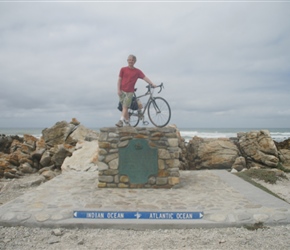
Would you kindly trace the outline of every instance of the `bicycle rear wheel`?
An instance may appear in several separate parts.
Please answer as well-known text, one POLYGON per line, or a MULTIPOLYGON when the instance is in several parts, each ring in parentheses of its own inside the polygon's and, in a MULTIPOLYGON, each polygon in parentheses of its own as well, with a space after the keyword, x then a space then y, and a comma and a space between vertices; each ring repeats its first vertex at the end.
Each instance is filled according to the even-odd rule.
POLYGON ((157 127, 162 127, 166 126, 169 122, 171 117, 171 110, 169 105, 167 101, 161 97, 156 97, 149 103, 148 108, 148 116, 153 125, 154 125, 157 127))
POLYGON ((128 114, 129 112, 129 116, 130 124, 131 126, 136 127, 138 125, 139 121, 138 112, 137 110, 133 110, 129 109, 128 114))

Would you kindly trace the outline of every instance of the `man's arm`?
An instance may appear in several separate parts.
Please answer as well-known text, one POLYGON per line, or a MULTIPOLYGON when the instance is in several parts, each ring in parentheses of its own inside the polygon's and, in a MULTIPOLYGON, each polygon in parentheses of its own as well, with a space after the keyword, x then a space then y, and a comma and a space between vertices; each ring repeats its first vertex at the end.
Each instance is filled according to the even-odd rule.
POLYGON ((120 97, 121 94, 121 82, 122 78, 120 77, 118 78, 117 87, 117 92, 120 97))
POLYGON ((143 79, 145 81, 153 87, 155 88, 156 86, 149 78, 145 76, 143 79))

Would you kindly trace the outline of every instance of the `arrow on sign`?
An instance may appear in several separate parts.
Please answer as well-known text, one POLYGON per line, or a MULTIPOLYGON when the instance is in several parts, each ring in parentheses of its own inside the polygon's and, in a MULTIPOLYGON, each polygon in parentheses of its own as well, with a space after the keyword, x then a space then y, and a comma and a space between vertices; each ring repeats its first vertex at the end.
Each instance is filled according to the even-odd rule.
POLYGON ((137 220, 138 219, 142 216, 139 212, 138 212, 135 214, 137 220))

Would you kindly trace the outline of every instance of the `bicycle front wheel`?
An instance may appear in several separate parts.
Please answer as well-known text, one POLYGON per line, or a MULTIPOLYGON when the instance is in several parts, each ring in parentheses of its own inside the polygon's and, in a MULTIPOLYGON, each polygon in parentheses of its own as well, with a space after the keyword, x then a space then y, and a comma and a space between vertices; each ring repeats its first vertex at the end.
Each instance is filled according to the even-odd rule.
POLYGON ((161 97, 156 97, 152 99, 148 106, 148 116, 153 125, 154 125, 157 127, 162 127, 166 126, 169 122, 171 117, 171 110, 169 105, 167 101, 161 97))
POLYGON ((130 124, 131 126, 136 127, 138 125, 139 121, 138 111, 137 110, 133 110, 129 109, 128 114, 129 112, 129 116, 130 124))

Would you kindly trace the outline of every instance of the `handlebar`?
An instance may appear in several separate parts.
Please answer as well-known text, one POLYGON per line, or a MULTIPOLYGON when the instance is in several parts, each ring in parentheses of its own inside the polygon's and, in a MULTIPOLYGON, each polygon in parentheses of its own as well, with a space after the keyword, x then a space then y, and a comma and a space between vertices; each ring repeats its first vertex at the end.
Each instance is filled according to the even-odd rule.
MULTIPOLYGON (((163 83, 161 83, 161 84, 156 86, 157 89, 159 86, 160 89, 158 93, 160 93, 164 87, 163 83)), ((152 87, 150 86, 152 85, 148 85, 145 87, 149 90, 147 91, 150 91, 152 87)))

